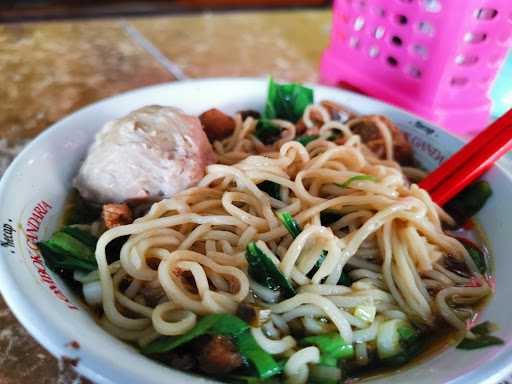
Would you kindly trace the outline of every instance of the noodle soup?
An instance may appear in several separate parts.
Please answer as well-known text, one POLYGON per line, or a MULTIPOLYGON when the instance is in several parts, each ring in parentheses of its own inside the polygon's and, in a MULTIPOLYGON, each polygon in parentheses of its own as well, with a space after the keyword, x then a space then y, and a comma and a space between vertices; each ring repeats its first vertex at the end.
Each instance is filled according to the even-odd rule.
MULTIPOLYGON (((98 137, 80 171, 77 184, 81 195, 97 196, 103 206, 78 200, 69 223, 39 246, 49 267, 80 285, 85 301, 99 313, 99 324, 111 334, 136 346, 144 354, 174 368, 208 374, 228 382, 338 382, 371 374, 382 367, 400 367, 454 338, 454 334, 438 336, 445 342, 429 346, 438 329, 450 329, 464 337, 457 347, 467 349, 499 344, 500 340, 491 335, 492 324, 473 325, 479 306, 492 295, 493 285, 488 259, 480 248, 463 233, 447 232, 458 226, 456 220, 437 204, 416 184, 425 174, 415 166, 410 145, 398 128, 384 116, 358 116, 334 102, 313 103, 312 91, 297 84, 278 85, 270 81, 268 102, 263 113, 244 110, 232 117, 212 109, 200 117, 216 161, 194 158, 195 164, 208 163, 198 181, 161 200, 149 205, 154 180, 147 184, 148 199, 142 204, 139 198, 112 200, 112 190, 99 187, 83 170, 104 159, 93 158, 104 143, 97 143, 122 122, 138 124, 196 124, 195 119, 174 109, 147 107, 109 124, 98 137)), ((475 200, 481 208, 489 194, 489 185, 479 182, 446 206, 460 223, 475 212, 475 200)), ((176 149, 172 161, 199 155, 176 149)), ((147 150, 159 145, 150 136, 141 148, 147 150)), ((204 148, 204 138, 188 138, 191 148, 197 139, 204 148)))

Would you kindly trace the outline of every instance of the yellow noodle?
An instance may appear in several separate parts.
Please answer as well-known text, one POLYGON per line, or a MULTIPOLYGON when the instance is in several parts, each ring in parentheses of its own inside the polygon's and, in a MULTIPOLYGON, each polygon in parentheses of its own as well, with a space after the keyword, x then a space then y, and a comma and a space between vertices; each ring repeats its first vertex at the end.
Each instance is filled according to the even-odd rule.
POLYGON ((193 327, 201 316, 216 313, 235 313, 240 303, 256 303, 271 309, 271 317, 260 327, 250 329, 256 341, 267 352, 289 358, 284 369, 287 382, 299 383, 308 381, 309 364, 319 362, 318 348, 309 347, 296 351, 297 342, 289 332, 298 322, 307 333, 315 334, 336 331, 349 343, 354 342, 357 363, 363 365, 369 362, 368 349, 376 339, 380 322, 392 319, 406 319, 417 324, 431 326, 439 316, 460 330, 465 327, 465 316, 447 304, 471 305, 492 292, 462 244, 456 239, 443 232, 443 224, 453 224, 452 218, 432 201, 428 193, 409 181, 417 181, 424 177, 424 172, 410 167, 401 168, 393 159, 393 135, 382 121, 374 120, 384 147, 385 159, 378 158, 351 129, 360 119, 352 119, 346 123, 332 121, 328 111, 320 105, 310 105, 304 112, 303 120, 308 134, 317 133, 321 137, 304 146, 296 140, 296 124, 282 120, 271 121, 283 130, 274 144, 264 144, 254 136, 257 121, 250 117, 243 120, 237 113, 233 135, 212 144, 219 163, 208 166, 205 175, 198 185, 152 205, 148 213, 131 224, 114 228, 103 233, 97 244, 96 255, 101 282, 104 316, 101 321, 102 326, 117 337, 146 345, 160 335, 173 336, 184 334, 193 327), (252 240, 298 290, 295 296, 285 299, 281 294, 249 278, 245 249, 252 240), (453 273, 442 265, 442 259, 448 255, 466 263, 478 280, 480 287, 468 287, 470 279, 453 273), (120 261, 108 266, 105 247, 121 236, 129 236, 120 253, 120 261), (276 215, 288 211, 303 230, 295 239, 290 235, 276 215), (374 307, 378 314, 371 323, 354 316, 354 309, 361 305, 374 307), (328 227, 322 225, 322 213, 325 209, 337 212, 341 216, 328 227), (147 287, 161 291, 158 304, 149 305, 144 295, 147 287), (277 183, 279 199, 260 189, 263 182, 277 183), (347 264, 350 268, 351 286, 338 285, 347 264), (341 132, 345 144, 337 145, 328 139, 334 131, 341 132), (371 179, 351 178, 368 174, 371 179), (129 287, 124 290, 122 282, 129 282, 129 287))

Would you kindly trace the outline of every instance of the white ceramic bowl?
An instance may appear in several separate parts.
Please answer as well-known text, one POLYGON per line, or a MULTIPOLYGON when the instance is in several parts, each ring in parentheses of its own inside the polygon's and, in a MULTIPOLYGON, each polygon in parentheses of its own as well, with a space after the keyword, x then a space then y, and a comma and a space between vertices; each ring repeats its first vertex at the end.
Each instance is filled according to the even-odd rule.
MULTIPOLYGON (((48 238, 57 227, 72 180, 95 134, 104 123, 145 105, 156 104, 177 106, 192 114, 198 114, 212 107, 217 107, 229 113, 244 109, 262 109, 266 94, 267 81, 263 79, 211 79, 164 84, 133 91, 96 103, 73 114, 54 125, 34 140, 15 160, 3 178, 0 187, 0 221, 3 231, 0 264, 0 290, 8 304, 19 320, 37 340, 56 356, 78 358, 78 371, 98 383, 150 383, 212 382, 208 379, 186 374, 163 366, 144 357, 131 347, 109 335, 96 324, 75 295, 52 273, 41 263, 38 251, 34 250, 33 241, 48 238), (79 341, 80 349, 74 349, 68 345, 72 341, 79 341)), ((503 160, 484 176, 493 187, 494 195, 477 217, 487 236, 496 260, 497 294, 484 311, 483 318, 491 320, 502 326, 498 335, 507 341, 505 346, 466 352, 452 348, 415 367, 371 382, 416 383, 497 383, 512 367, 512 306, 509 295, 512 291, 512 234, 509 227, 512 222, 512 205, 509 198, 512 185, 511 166, 503 160)), ((428 170, 437 167, 441 161, 461 146, 460 141, 419 118, 383 103, 353 93, 314 85, 316 100, 329 99, 337 101, 363 114, 375 113, 386 115, 407 132, 416 152, 416 157, 428 170)))

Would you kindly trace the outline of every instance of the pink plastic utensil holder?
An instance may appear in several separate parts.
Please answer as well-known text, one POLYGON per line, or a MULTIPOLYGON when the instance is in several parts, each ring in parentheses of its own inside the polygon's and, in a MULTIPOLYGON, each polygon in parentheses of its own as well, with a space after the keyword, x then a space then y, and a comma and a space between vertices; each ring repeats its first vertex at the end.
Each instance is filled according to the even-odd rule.
POLYGON ((512 41, 512 0, 334 0, 333 24, 329 46, 323 54, 320 72, 322 82, 331 85, 348 84, 371 96, 377 97, 412 111, 458 134, 469 134, 485 127, 488 122, 491 104, 488 93, 512 41))

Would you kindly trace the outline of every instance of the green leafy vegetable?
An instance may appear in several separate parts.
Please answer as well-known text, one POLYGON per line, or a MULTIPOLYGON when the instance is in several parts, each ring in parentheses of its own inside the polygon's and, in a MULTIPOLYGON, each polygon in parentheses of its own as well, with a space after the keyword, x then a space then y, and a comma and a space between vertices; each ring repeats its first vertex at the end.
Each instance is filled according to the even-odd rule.
POLYGON ((69 226, 64 226, 60 231, 76 239, 85 245, 90 249, 92 249, 93 253, 94 253, 96 245, 98 239, 90 233, 75 227, 69 226))
POLYGON ((52 237, 46 242, 54 249, 59 249, 66 253, 70 254, 76 258, 87 259, 85 260, 94 258, 94 249, 89 246, 73 236, 63 231, 58 231, 52 235, 52 237))
POLYGON ((295 238, 299 235, 302 230, 297 222, 292 216, 290 213, 285 211, 279 214, 278 215, 279 218, 292 237, 295 238))
MULTIPOLYGON (((308 272, 307 277, 311 279, 318 270, 325 259, 328 253, 327 251, 323 250, 320 256, 311 270, 308 272)), ((337 284, 346 286, 350 287, 352 284, 352 280, 349 275, 345 272, 342 272, 339 279, 337 284)))
MULTIPOLYGON (((281 134, 281 128, 273 123, 270 119, 281 119, 288 120, 294 123, 300 119, 305 109, 308 105, 313 103, 313 91, 310 89, 299 84, 279 84, 275 82, 270 77, 269 81, 267 98, 264 111, 260 120, 259 118, 254 134, 260 141, 267 145, 273 143, 278 140, 281 134)), ((302 140, 314 140, 310 138, 302 140)))
POLYGON ((457 345, 456 349, 471 350, 478 349, 487 347, 492 346, 503 345, 504 341, 497 337, 490 335, 482 335, 473 339, 465 338, 457 345))
POLYGON ((290 282, 279 270, 269 257, 262 251, 258 248, 254 241, 247 245, 246 257, 248 262, 248 272, 252 279, 264 286, 275 291, 280 291, 283 296, 287 298, 294 296, 296 292, 290 282))
POLYGON ((323 250, 320 255, 312 269, 308 272, 307 277, 311 279, 318 270, 325 259, 328 253, 327 251, 323 250))
POLYGON ((424 339, 420 338, 420 334, 406 321, 398 319, 393 319, 385 322, 379 326, 377 341, 377 347, 380 360, 383 364, 394 367, 403 365, 419 354, 423 349, 425 344, 424 339))
POLYGON ((344 188, 349 188, 351 183, 355 181, 364 181, 364 180, 376 182, 377 180, 378 179, 374 176, 370 175, 355 175, 346 180, 345 182, 341 183, 336 183, 337 186, 344 188))
POLYGON ((191 341, 196 338, 203 335, 208 334, 228 336, 232 338, 237 346, 241 355, 255 367, 259 377, 262 379, 267 379, 281 372, 281 368, 272 357, 271 355, 261 349, 250 332, 248 324, 232 314, 212 314, 204 317, 186 334, 175 337, 162 337, 154 341, 142 349, 143 354, 156 354, 168 352, 191 341))
POLYGON ((311 142, 320 138, 320 135, 316 134, 314 135, 303 135, 295 139, 297 141, 303 145, 304 147, 311 142))
POLYGON ((471 330, 472 333, 480 335, 487 335, 497 331, 499 327, 495 324, 489 321, 485 321, 485 322, 479 324, 473 327, 471 330))
POLYGON ((302 116, 306 107, 313 103, 314 98, 312 89, 305 87, 300 84, 293 83, 289 84, 279 84, 275 82, 270 77, 269 81, 267 98, 265 108, 263 114, 263 118, 268 119, 272 119, 276 118, 281 119, 288 120, 294 123, 298 121, 302 116))
POLYGON ((214 331, 214 326, 218 325, 221 320, 225 322, 230 326, 234 327, 228 331, 231 332, 230 336, 243 332, 248 329, 247 323, 245 326, 241 326, 238 320, 243 323, 244 322, 235 316, 222 314, 214 314, 212 315, 206 316, 199 320, 193 328, 185 334, 175 337, 162 337, 157 339, 142 349, 143 354, 165 353, 172 350, 198 337, 214 331))
POLYGON ((397 330, 400 337, 400 340, 404 343, 408 343, 413 341, 417 339, 418 335, 418 334, 415 329, 409 326, 399 326, 397 330))
MULTIPOLYGON (((299 225, 293 218, 289 212, 284 212, 278 215, 283 224, 290 234, 295 238, 300 234, 301 230, 299 225)), ((317 272, 327 255, 327 251, 323 250, 313 268, 308 272, 307 277, 312 278, 316 272, 317 272)), ((350 286, 352 282, 350 278, 346 273, 342 272, 338 284, 350 286)))
POLYGON ((333 368, 338 366, 338 361, 341 360, 350 359, 354 357, 354 348, 352 344, 347 344, 338 333, 330 333, 326 334, 306 337, 300 340, 300 345, 304 346, 307 345, 313 345, 317 346, 320 352, 320 357, 319 366, 333 367, 333 368))
POLYGON ((478 349, 493 346, 503 345, 505 343, 501 338, 491 335, 491 333, 497 330, 497 326, 490 322, 486 321, 470 329, 475 336, 474 338, 470 338, 466 337, 457 345, 456 349, 471 350, 478 349))
POLYGON ((467 239, 458 237, 457 239, 461 242, 467 251, 474 262, 480 273, 484 274, 488 272, 488 267, 486 259, 484 254, 482 250, 475 244, 471 241, 467 239))
POLYGON ((73 271, 78 270, 89 272, 97 269, 97 265, 95 257, 95 250, 97 239, 89 233, 73 227, 64 227, 62 230, 55 232, 49 240, 40 242, 38 244, 41 254, 49 268, 58 273, 63 270, 73 271))
POLYGON ((411 346, 417 338, 417 334, 415 330, 407 321, 400 319, 391 319, 380 324, 377 335, 377 350, 379 358, 382 360, 397 356, 401 353, 405 353, 405 357, 410 356, 409 350, 411 346))
POLYGON ((272 144, 279 139, 281 132, 281 128, 273 123, 269 120, 265 119, 260 119, 257 124, 254 135, 263 143, 267 145, 272 144))
POLYGON ((247 331, 240 334, 236 337, 236 343, 242 356, 252 363, 252 364, 256 369, 260 378, 265 379, 269 378, 281 372, 281 368, 272 357, 272 356, 260 348, 256 341, 250 332, 247 331))
POLYGON ((352 344, 347 344, 338 333, 330 333, 328 334, 304 337, 300 342, 301 345, 316 345, 322 354, 326 355, 326 361, 331 364, 333 359, 337 360, 342 359, 351 359, 354 355, 354 349, 352 344))
POLYGON ((336 367, 338 364, 338 359, 328 354, 322 353, 320 356, 319 364, 322 365, 332 367, 336 367))
POLYGON ((338 285, 343 285, 349 287, 351 286, 353 281, 352 280, 349 275, 345 272, 342 272, 338 281, 338 285))
POLYGON ((266 180, 258 184, 257 187, 262 191, 266 193, 270 196, 278 200, 281 200, 281 189, 280 185, 274 182, 266 180))
POLYGON ((384 365, 392 367, 398 367, 402 366, 418 355, 424 350, 425 346, 425 340, 421 338, 417 338, 398 353, 396 355, 386 358, 380 360, 384 365))
POLYGON ((491 187, 488 182, 481 180, 468 186, 444 206, 445 210, 455 219, 457 223, 462 224, 477 213, 482 208, 493 193, 491 187))

